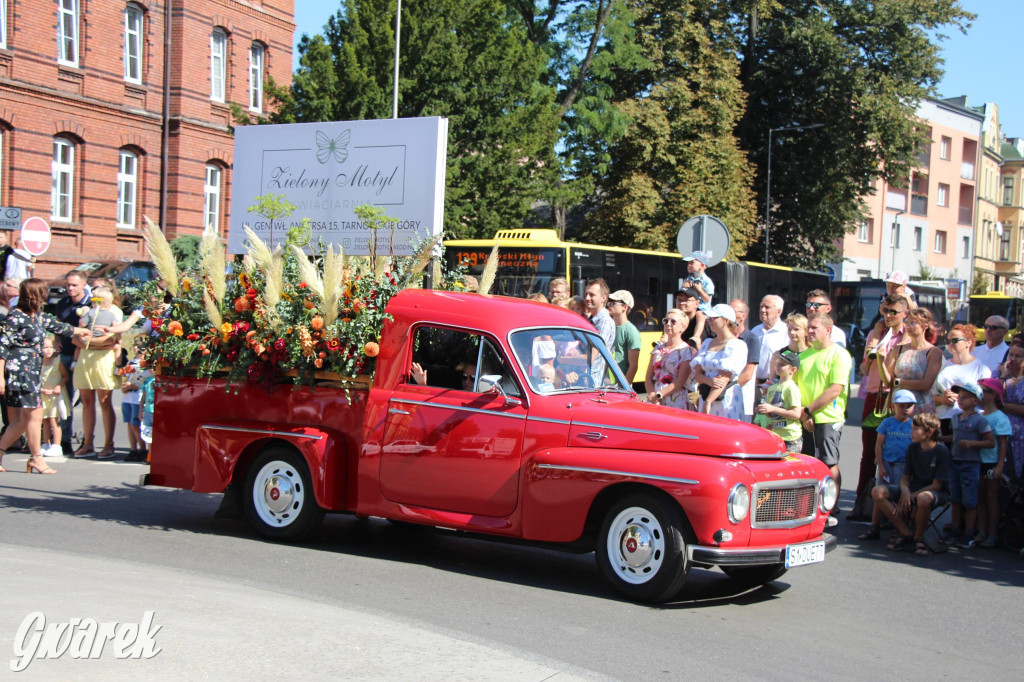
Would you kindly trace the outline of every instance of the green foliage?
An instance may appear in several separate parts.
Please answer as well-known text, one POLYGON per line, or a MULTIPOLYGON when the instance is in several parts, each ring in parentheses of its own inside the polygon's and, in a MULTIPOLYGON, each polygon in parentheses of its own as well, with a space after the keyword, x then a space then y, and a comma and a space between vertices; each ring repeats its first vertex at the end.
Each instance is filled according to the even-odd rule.
POLYGON ((988 294, 991 290, 991 281, 988 274, 977 268, 974 271, 974 276, 971 283, 969 295, 975 295, 988 294))
MULTIPOLYGON (((278 195, 269 193, 255 197, 255 203, 247 208, 247 212, 259 214, 268 220, 270 226, 268 242, 273 245, 274 220, 290 216, 298 207, 286 199, 284 194, 278 195)), ((290 229, 285 238, 295 240, 297 236, 290 229)))
POLYGON ((197 267, 200 257, 199 248, 201 239, 197 236, 191 235, 183 235, 170 240, 169 244, 179 269, 182 270, 197 267))
POLYGON ((927 281, 936 279, 937 274, 935 269, 928 266, 923 259, 919 261, 919 278, 924 281, 927 281))

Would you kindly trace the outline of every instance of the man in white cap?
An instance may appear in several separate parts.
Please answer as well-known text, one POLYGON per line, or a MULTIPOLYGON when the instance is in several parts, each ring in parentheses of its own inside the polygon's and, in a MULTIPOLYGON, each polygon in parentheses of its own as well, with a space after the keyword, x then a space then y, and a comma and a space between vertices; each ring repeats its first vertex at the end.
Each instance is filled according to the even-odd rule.
POLYGON ((609 295, 607 305, 608 312, 616 326, 615 339, 613 351, 614 357, 629 384, 633 382, 638 369, 639 356, 641 345, 641 339, 640 334, 636 327, 628 320, 628 316, 635 304, 632 294, 626 290, 617 290, 609 295))
POLYGON ((972 354, 975 358, 979 360, 994 372, 1002 363, 1010 346, 1004 340, 1010 325, 1006 318, 997 315, 988 317, 984 323, 985 343, 975 347, 972 354))
MULTIPOLYGON (((804 454, 813 455, 829 467, 838 488, 841 483, 839 464, 839 444, 845 415, 852 361, 846 349, 833 342, 831 333, 834 322, 829 314, 816 314, 808 320, 808 336, 812 347, 800 354, 800 368, 796 380, 804 407, 801 419, 805 432, 804 443, 804 454)), ((830 527, 837 524, 838 504, 827 522, 830 527)))

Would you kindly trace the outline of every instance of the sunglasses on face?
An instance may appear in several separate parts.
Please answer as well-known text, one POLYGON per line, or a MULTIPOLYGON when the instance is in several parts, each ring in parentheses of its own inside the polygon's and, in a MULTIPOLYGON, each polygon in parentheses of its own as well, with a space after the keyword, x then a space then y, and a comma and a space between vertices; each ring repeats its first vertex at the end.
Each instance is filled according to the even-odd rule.
POLYGON ((947 338, 947 345, 953 346, 962 341, 966 341, 966 339, 964 338, 958 338, 952 337, 954 338, 947 338))
POLYGON ((662 321, 664 325, 675 325, 679 324, 679 321, 675 319, 665 317, 662 321))
POLYGON ((816 310, 829 304, 825 303, 815 302, 806 302, 806 308, 816 310))
POLYGON ((465 382, 471 382, 475 381, 475 376, 464 373, 462 375, 462 381, 465 382))
POLYGON ((884 308, 882 310, 883 315, 888 316, 898 315, 907 312, 903 310, 884 308))
POLYGON ((1000 330, 1005 330, 1008 328, 1003 326, 995 325, 986 325, 988 324, 984 325, 984 329, 987 331, 1000 330))

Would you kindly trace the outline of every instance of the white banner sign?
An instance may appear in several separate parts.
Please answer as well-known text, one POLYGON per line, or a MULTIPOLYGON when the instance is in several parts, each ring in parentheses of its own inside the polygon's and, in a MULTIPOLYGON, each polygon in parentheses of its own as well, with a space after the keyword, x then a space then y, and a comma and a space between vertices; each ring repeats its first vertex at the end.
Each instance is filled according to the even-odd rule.
POLYGON ((304 217, 311 220, 310 246, 321 239, 326 243, 341 245, 347 255, 367 255, 372 231, 354 214, 354 207, 366 204, 376 205, 397 221, 377 233, 377 254, 409 255, 421 243, 442 232, 448 119, 441 117, 336 122, 242 126, 235 128, 234 171, 228 244, 230 253, 245 253, 243 225, 275 245, 283 242, 289 227, 300 225, 304 217), (271 221, 247 209, 256 203, 256 197, 268 194, 281 195, 298 207, 289 218, 271 221))

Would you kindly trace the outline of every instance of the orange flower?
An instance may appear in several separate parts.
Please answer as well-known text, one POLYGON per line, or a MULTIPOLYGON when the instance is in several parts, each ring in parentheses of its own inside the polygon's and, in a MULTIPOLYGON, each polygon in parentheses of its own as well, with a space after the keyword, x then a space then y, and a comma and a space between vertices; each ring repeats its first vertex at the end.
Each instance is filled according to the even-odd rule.
POLYGON ((364 344, 364 353, 369 357, 375 357, 379 354, 380 350, 379 344, 375 342, 371 341, 364 344))
POLYGON ((173 320, 168 323, 167 327, 167 331, 175 336, 182 336, 184 332, 183 333, 183 328, 181 323, 177 320, 173 320))
POLYGON ((314 309, 315 305, 311 300, 305 300, 304 303, 304 307, 308 310, 314 309))
POLYGON ((234 309, 236 313, 242 313, 250 309, 250 303, 247 297, 241 296, 243 297, 238 297, 234 303, 234 309))
POLYGON ((317 369, 322 368, 323 364, 323 360, 319 358, 314 359, 314 364, 317 369))
POLYGON ((324 326, 324 322, 323 318, 319 315, 315 315, 310 322, 310 326, 313 330, 317 331, 322 330, 324 326))

